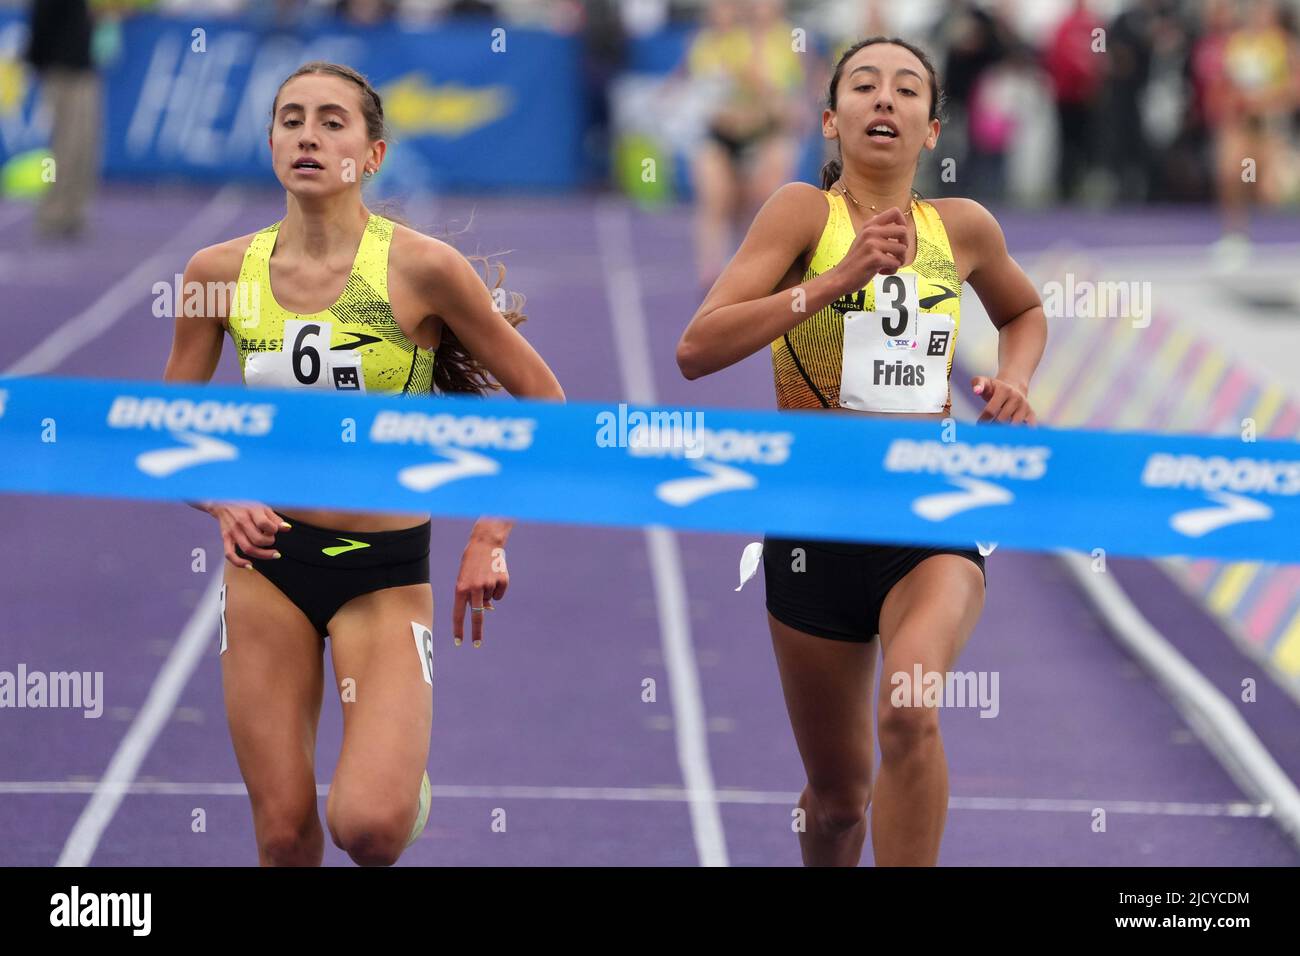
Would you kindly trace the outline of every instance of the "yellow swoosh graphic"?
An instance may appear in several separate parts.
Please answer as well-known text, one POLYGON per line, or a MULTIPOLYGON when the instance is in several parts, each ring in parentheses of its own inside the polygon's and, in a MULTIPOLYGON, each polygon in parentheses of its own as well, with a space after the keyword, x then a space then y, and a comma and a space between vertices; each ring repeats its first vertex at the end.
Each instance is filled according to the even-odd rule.
POLYGON ((504 115, 510 107, 511 91, 507 86, 467 87, 457 83, 449 83, 438 86, 430 85, 426 74, 412 72, 382 87, 380 92, 384 102, 386 119, 395 132, 414 134, 431 134, 458 136, 490 124, 504 115))
POLYGON ((324 554, 331 557, 359 549, 370 547, 370 544, 351 540, 352 539, 340 538, 338 539, 349 543, 345 546, 337 546, 321 549, 324 554))

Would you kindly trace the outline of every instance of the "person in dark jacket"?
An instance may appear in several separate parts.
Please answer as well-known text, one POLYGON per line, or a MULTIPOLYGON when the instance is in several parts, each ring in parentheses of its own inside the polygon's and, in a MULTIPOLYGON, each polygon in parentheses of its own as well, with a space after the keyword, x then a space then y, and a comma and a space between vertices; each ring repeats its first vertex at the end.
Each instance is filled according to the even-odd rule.
POLYGON ((99 164, 100 130, 100 87, 91 52, 93 25, 87 0, 33 0, 30 13, 30 41, 26 58, 39 75, 43 95, 51 115, 51 147, 54 161, 52 186, 43 196, 36 215, 37 232, 46 237, 73 238, 84 229, 86 208, 95 187, 99 164))

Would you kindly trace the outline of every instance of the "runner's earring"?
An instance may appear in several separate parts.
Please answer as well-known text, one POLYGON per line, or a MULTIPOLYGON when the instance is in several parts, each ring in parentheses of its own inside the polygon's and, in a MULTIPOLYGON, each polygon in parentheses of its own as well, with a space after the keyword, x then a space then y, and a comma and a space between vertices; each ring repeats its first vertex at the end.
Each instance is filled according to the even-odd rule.
POLYGON ((363 178, 367 179, 367 180, 373 177, 375 173, 374 169, 370 167, 366 167, 363 173, 363 178))

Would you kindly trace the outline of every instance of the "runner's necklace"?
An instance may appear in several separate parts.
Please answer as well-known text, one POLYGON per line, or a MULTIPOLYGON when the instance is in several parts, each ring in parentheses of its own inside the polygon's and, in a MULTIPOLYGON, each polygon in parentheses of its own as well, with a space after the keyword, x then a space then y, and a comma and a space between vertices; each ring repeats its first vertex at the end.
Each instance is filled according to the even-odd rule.
MULTIPOLYGON (((845 183, 842 180, 839 185, 842 194, 848 197, 854 204, 860 208, 864 208, 863 204, 857 200, 849 191, 845 183)), ((915 198, 913 198, 904 216, 912 216, 912 208, 915 204, 915 198)), ((870 209, 874 212, 878 212, 877 207, 871 204, 867 204, 866 208, 870 209)))
MULTIPOLYGON (((857 200, 849 191, 846 184, 841 180, 839 184, 841 192, 857 205, 859 208, 863 208, 863 204, 857 200)), ((916 205, 915 191, 913 191, 914 196, 905 215, 909 217, 912 213, 912 206, 916 205)), ((873 205, 868 204, 868 206, 874 213, 878 209, 873 205)), ((919 328, 919 315, 916 315, 914 320, 919 328)), ((906 326, 903 333, 906 334, 906 326)))

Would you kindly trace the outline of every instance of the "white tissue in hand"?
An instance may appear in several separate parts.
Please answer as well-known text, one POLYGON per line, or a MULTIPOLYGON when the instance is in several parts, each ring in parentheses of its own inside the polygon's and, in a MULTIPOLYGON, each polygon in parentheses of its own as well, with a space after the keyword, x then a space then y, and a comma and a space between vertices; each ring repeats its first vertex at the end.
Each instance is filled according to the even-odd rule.
POLYGON ((739 592, 747 581, 756 573, 763 551, 763 543, 759 541, 748 544, 742 554, 740 564, 740 585, 734 590, 739 592))

